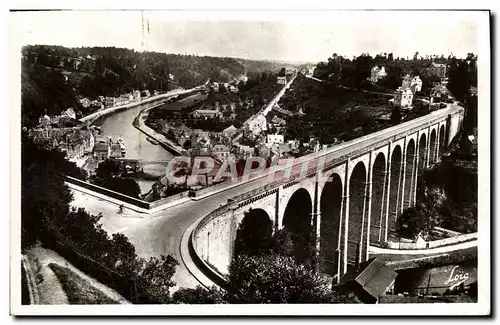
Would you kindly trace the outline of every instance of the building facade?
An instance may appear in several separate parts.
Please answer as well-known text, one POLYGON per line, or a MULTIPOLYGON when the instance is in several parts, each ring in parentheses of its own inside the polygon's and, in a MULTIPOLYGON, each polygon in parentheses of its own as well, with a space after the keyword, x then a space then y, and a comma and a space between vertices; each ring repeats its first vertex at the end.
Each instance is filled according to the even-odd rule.
POLYGON ((399 107, 411 107, 412 105, 413 97, 413 93, 410 88, 403 89, 401 86, 397 91, 396 89, 394 100, 394 104, 399 107))
POLYGON ((374 66, 371 70, 371 75, 370 80, 372 83, 376 83, 381 79, 385 78, 387 76, 387 72, 385 71, 385 67, 381 66, 382 67, 374 66))

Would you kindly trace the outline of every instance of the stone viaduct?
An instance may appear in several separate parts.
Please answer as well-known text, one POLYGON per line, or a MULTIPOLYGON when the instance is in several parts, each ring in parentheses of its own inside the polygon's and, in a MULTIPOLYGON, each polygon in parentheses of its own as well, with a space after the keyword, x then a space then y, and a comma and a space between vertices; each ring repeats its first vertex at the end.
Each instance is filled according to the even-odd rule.
POLYGON ((195 254, 210 268, 221 275, 227 274, 229 265, 234 253, 238 229, 245 223, 253 223, 251 235, 255 238, 264 237, 275 231, 284 228, 310 239, 318 250, 323 272, 338 278, 347 271, 348 267, 369 258, 369 246, 391 241, 391 230, 395 229, 398 215, 405 209, 415 205, 418 179, 424 169, 439 161, 441 155, 461 128, 464 112, 462 107, 450 105, 448 108, 433 112, 427 115, 298 159, 300 163, 321 161, 316 165, 321 167, 284 181, 267 184, 260 189, 228 200, 228 204, 218 208, 200 220, 191 235, 191 239, 195 254))

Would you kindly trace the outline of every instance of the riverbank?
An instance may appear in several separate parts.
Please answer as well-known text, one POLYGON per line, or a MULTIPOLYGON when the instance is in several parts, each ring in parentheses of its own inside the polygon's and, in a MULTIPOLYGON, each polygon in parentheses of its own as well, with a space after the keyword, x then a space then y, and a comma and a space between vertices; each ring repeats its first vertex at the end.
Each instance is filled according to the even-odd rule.
POLYGON ((130 103, 123 105, 108 107, 86 116, 81 118, 80 121, 86 123, 91 124, 100 118, 106 115, 125 109, 131 108, 137 106, 143 105, 157 100, 166 99, 172 96, 188 93, 196 89, 190 89, 186 90, 182 89, 176 89, 163 94, 159 95, 146 98, 147 99, 140 100, 130 103))
POLYGON ((149 137, 157 141, 159 145, 160 145, 171 152, 177 155, 182 155, 185 151, 183 148, 177 145, 168 139, 163 135, 158 133, 154 130, 147 126, 144 122, 144 118, 146 118, 149 111, 150 110, 157 107, 161 105, 160 104, 145 109, 141 111, 137 117, 133 120, 133 126, 145 134, 149 137))

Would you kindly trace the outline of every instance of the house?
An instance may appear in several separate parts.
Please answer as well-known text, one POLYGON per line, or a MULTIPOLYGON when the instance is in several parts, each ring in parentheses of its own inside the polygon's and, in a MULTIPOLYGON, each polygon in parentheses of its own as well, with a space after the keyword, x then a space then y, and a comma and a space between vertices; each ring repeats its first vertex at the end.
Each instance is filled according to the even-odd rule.
POLYGON ((170 80, 174 80, 174 75, 170 73, 168 75, 168 79, 170 80))
POLYGON ((99 161, 103 161, 111 157, 111 144, 108 142, 99 141, 95 146, 93 150, 93 155, 95 159, 99 161))
POLYGON ((304 75, 308 75, 310 72, 309 68, 305 66, 301 66, 303 67, 300 67, 299 72, 304 75))
POLYGON ((116 98, 115 99, 115 105, 123 105, 127 104, 132 100, 133 96, 130 94, 123 94, 116 98))
POLYGON ((138 90, 133 90, 132 94, 133 98, 133 100, 140 100, 141 98, 141 92, 138 90))
POLYGON ((85 108, 87 108, 91 106, 92 102, 87 98, 81 98, 79 101, 80 105, 85 108))
POLYGON ((430 94, 431 102, 432 103, 444 102, 450 98, 451 98, 449 90, 444 86, 442 85, 437 85, 431 90, 430 94))
POLYGON ((303 108, 301 107, 300 107, 297 113, 296 113, 293 115, 303 116, 307 114, 303 112, 303 108))
POLYGON ((295 114, 290 111, 282 108, 277 104, 273 106, 273 111, 280 114, 284 116, 292 116, 295 114))
POLYGON ((291 140, 289 140, 285 143, 292 149, 290 150, 294 150, 297 149, 300 145, 300 144, 299 140, 295 139, 291 140))
POLYGON ((276 115, 271 119, 271 120, 270 124, 275 127, 279 127, 286 126, 286 120, 276 115))
POLYGON ((210 151, 214 157, 220 161, 235 161, 235 157, 236 158, 234 154, 230 152, 230 148, 222 144, 215 144, 210 150, 210 151))
POLYGON ((421 91, 423 82, 422 81, 419 76, 415 76, 411 81, 410 87, 412 91, 415 95, 415 93, 421 91))
POLYGON ((441 63, 437 63, 433 62, 429 67, 428 70, 431 74, 435 75, 443 79, 446 77, 446 64, 441 63))
POLYGON ((125 156, 125 152, 122 151, 122 145, 119 143, 110 143, 110 147, 109 145, 110 151, 110 158, 121 158, 125 156))
POLYGON ((45 115, 39 118, 39 126, 42 127, 47 127, 51 125, 51 118, 47 115, 45 115))
POLYGON ((402 84, 401 88, 404 89, 410 88, 411 86, 412 76, 411 78, 410 74, 406 74, 402 79, 402 84))
POLYGON ((238 89, 235 85, 231 84, 230 83, 228 90, 234 93, 238 92, 238 89))
POLYGON ((387 72, 385 71, 385 67, 381 66, 382 67, 374 66, 371 70, 371 75, 370 80, 372 83, 376 83, 381 79, 385 78, 387 76, 387 72))
POLYGON ((116 98, 114 97, 105 97, 104 100, 104 105, 109 107, 110 106, 114 106, 116 102, 116 98))
POLYGON ((401 88, 404 89, 411 89, 412 93, 414 94, 422 89, 422 80, 418 77, 420 76, 411 77, 410 74, 406 74, 403 78, 402 80, 402 84, 401 88))
POLYGON ((279 145, 278 150, 279 155, 281 156, 285 154, 290 153, 290 152, 295 149, 288 143, 284 143, 284 144, 279 145))
POLYGON ((287 81, 286 78, 287 77, 282 76, 278 76, 277 79, 277 84, 285 85, 287 81))
POLYGON ((372 258, 367 261, 360 264, 359 267, 353 267, 349 269, 347 273, 342 276, 338 284, 333 286, 333 290, 337 292, 348 293, 353 293, 364 303, 377 303, 380 296, 384 294, 392 288, 398 275, 394 270, 383 261, 378 258, 372 258))
POLYGON ((68 108, 68 109, 64 111, 63 116, 65 116, 69 117, 73 119, 76 119, 76 115, 74 109, 72 108, 68 108))
POLYGON ((260 158, 268 159, 271 155, 272 153, 270 148, 269 148, 265 145, 261 145, 257 147, 256 152, 260 158))
POLYGON ((141 91, 141 97, 145 97, 146 98, 151 96, 150 91, 146 89, 146 90, 141 91))
POLYGON ((248 122, 247 129, 249 131, 253 134, 256 135, 260 134, 263 131, 267 131, 267 121, 264 115, 258 115, 248 122))
POLYGON ((232 138, 237 132, 237 128, 233 125, 230 126, 222 131, 222 134, 228 138, 232 138))
POLYGON ((236 148, 237 153, 238 155, 247 157, 249 156, 253 156, 255 152, 255 148, 250 146, 238 144, 236 148))
POLYGON ((284 136, 279 134, 268 134, 266 139, 266 143, 271 144, 283 144, 284 142, 284 136))
POLYGON ((412 107, 413 93, 410 88, 403 89, 401 86, 395 93, 394 101, 394 105, 398 106, 399 107, 412 107))
POLYGON ((201 110, 196 110, 191 113, 191 116, 194 118, 207 119, 222 118, 222 113, 218 110, 200 109, 201 110))
POLYGON ((92 132, 88 129, 68 128, 56 128, 46 127, 48 128, 30 130, 29 135, 35 143, 42 144, 66 153, 67 157, 70 159, 75 158, 79 158, 92 151, 95 144, 95 139, 92 132))

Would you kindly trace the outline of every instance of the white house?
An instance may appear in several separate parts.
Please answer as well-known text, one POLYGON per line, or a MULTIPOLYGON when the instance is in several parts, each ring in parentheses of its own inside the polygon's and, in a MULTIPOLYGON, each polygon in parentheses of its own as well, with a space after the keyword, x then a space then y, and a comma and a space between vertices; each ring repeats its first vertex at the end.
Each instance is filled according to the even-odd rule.
POLYGON ((412 79, 410 87, 414 93, 421 91, 422 87, 422 80, 418 77, 420 76, 416 76, 412 79))
POLYGON ((277 84, 285 85, 287 81, 286 78, 287 77, 282 76, 284 77, 278 76, 277 79, 277 84))
POLYGON ((195 118, 200 118, 209 119, 218 118, 222 118, 222 114, 219 110, 215 110, 199 109, 201 110, 196 110, 190 114, 195 118))
POLYGON ((250 121, 248 122, 247 129, 255 135, 259 134, 263 131, 267 131, 267 119, 262 115, 258 115, 250 121))
POLYGON ((371 79, 370 77, 371 82, 375 83, 379 81, 381 79, 386 77, 387 76, 387 72, 385 71, 385 67, 381 66, 380 69, 378 66, 374 66, 371 70, 371 79))
POLYGON ((267 137, 266 143, 271 144, 283 144, 284 142, 284 136, 279 134, 268 134, 267 137))
POLYGON ((413 93, 410 88, 402 89, 401 87, 395 92, 394 103, 395 105, 401 107, 407 107, 412 106, 413 94, 413 93))

